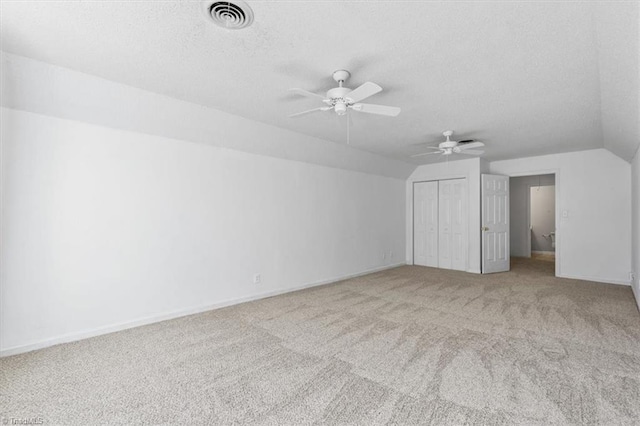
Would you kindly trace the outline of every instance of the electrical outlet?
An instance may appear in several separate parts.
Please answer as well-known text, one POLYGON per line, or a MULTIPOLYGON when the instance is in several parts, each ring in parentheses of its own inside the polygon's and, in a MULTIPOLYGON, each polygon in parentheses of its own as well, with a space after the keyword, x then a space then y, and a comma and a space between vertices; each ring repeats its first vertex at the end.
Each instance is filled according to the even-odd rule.
POLYGON ((254 274, 253 279, 253 283, 256 284, 260 284, 261 282, 261 274, 257 273, 259 274, 254 274))
POLYGON ((386 260, 387 254, 386 252, 383 252, 382 257, 383 260, 386 260))
POLYGON ((635 275, 633 271, 632 271, 630 272, 629 273, 629 280, 632 282, 630 283, 634 283, 635 277, 635 275))
POLYGON ((393 252, 391 249, 389 252, 389 259, 392 260, 393 258, 394 253, 393 252))

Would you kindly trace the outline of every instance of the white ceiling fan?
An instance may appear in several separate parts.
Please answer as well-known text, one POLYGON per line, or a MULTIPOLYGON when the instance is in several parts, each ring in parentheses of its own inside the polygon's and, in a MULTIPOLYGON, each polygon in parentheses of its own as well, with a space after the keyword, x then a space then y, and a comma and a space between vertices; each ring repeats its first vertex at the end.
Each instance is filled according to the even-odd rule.
POLYGON ((305 111, 290 115, 290 117, 295 117, 314 112, 334 110, 337 115, 345 115, 349 109, 360 112, 390 116, 396 116, 400 113, 401 109, 397 107, 362 103, 359 102, 383 90, 380 86, 371 82, 366 82, 353 90, 343 86, 344 82, 350 77, 349 71, 343 70, 338 70, 333 73, 333 79, 337 82, 339 86, 328 91, 325 96, 302 89, 297 88, 289 89, 290 92, 303 96, 319 99, 327 105, 325 106, 305 111))
POLYGON ((453 154, 476 155, 482 155, 485 151, 474 149, 484 147, 484 143, 472 139, 470 140, 455 141, 450 139, 454 131, 448 130, 443 132, 443 135, 447 138, 437 146, 431 146, 427 148, 433 150, 431 151, 412 155, 412 157, 417 157, 429 155, 435 155, 435 154, 448 156, 453 154))

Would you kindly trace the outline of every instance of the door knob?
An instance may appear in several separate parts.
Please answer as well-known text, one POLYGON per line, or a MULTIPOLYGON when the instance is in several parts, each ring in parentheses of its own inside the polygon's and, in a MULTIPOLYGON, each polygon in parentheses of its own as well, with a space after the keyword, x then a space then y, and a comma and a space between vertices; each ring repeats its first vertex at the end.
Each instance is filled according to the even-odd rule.
POLYGON ((488 227, 484 226, 480 228, 482 229, 480 230, 484 231, 488 231, 489 229, 488 227))

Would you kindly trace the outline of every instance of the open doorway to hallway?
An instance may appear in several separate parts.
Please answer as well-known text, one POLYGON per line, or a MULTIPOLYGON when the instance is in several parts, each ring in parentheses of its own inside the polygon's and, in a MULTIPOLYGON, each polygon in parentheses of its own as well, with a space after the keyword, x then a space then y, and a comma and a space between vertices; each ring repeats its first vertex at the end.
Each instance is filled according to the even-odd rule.
POLYGON ((510 179, 510 252, 512 265, 526 266, 545 275, 555 275, 556 247, 556 183, 554 174, 544 174, 540 175, 514 177, 510 179))

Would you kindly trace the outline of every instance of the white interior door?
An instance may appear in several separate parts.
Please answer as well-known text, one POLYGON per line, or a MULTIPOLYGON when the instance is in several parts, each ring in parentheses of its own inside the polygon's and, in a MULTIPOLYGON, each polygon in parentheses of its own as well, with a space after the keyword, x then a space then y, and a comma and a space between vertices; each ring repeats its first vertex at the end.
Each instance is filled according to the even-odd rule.
POLYGON ((452 179, 439 181, 439 217, 438 226, 439 230, 438 267, 448 269, 463 270, 467 270, 467 258, 468 246, 467 241, 468 233, 467 228, 468 218, 466 196, 467 187, 466 179, 452 179))
POLYGON ((510 270, 509 223, 509 176, 482 174, 481 183, 482 217, 481 221, 482 239, 482 273, 504 272, 510 270))
POLYGON ((430 182, 419 182, 414 184, 414 256, 414 264, 418 265, 436 267, 438 266, 438 181, 432 181, 430 182))

